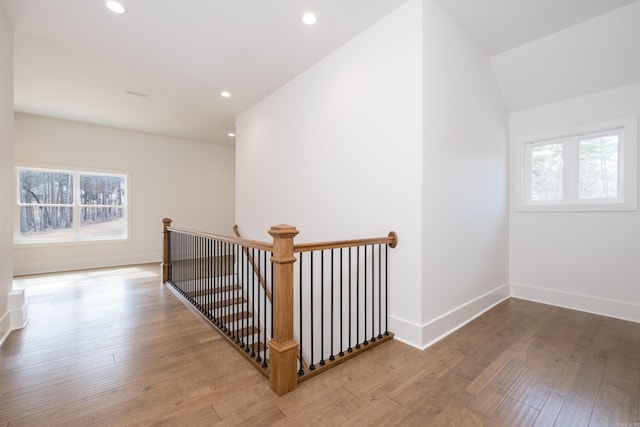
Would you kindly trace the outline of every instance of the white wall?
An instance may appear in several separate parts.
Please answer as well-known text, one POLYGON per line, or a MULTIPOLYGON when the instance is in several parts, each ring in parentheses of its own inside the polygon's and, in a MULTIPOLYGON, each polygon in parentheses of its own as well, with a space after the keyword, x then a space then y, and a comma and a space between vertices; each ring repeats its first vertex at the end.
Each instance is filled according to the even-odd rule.
POLYGON ((268 226, 284 222, 300 228, 299 242, 385 235, 390 228, 398 231, 400 242, 391 257, 390 329, 401 339, 421 348, 508 296, 507 113, 487 56, 430 0, 410 1, 239 117, 237 121, 237 220, 247 237, 268 241, 268 226))
MULTIPOLYGON (((514 296, 636 321, 640 321, 640 262, 640 212, 612 212, 536 213, 514 212, 512 207, 510 218, 510 279, 514 296)), ((640 115, 640 83, 590 95, 567 100, 510 114, 510 138, 512 146, 523 137, 550 131, 614 119, 640 115)), ((511 158, 511 170, 514 171, 515 159, 511 158)))
POLYGON ((461 31, 441 9, 430 0, 423 2, 424 72, 424 117, 422 236, 423 253, 422 258, 422 345, 430 343, 508 296, 508 174, 507 111, 487 56, 466 34, 461 31))
MULTIPOLYGON (((267 231, 273 224, 288 223, 301 230, 296 242, 321 241, 352 238, 385 236, 393 229, 399 234, 399 247, 390 251, 391 268, 390 313, 415 324, 421 320, 421 245, 421 94, 421 56, 420 1, 414 0, 402 6, 237 118, 236 125, 236 218, 243 235, 251 239, 271 241, 267 231)), ((391 329, 404 339, 418 344, 420 338, 409 336, 392 324, 391 329)))
POLYGON ((13 167, 12 163, 13 155, 13 142, 12 138, 13 120, 13 30, 0 7, 0 225, 0 277, 0 345, 11 328, 11 322, 8 310, 9 293, 11 292, 13 276, 12 259, 13 233, 12 228, 13 184, 13 167))
POLYGON ((171 217, 175 226, 232 235, 234 222, 234 152, 232 148, 142 133, 17 113, 15 119, 15 165, 123 171, 129 173, 130 214, 130 239, 124 242, 68 243, 41 245, 16 245, 14 251, 14 272, 18 274, 161 261, 162 217, 171 217))

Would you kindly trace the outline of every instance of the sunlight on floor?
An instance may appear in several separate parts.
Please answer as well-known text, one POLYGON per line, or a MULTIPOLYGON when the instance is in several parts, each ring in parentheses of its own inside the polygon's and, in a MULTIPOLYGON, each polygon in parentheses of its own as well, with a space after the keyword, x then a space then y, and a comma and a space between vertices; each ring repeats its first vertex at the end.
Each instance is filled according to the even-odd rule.
POLYGON ((107 281, 112 284, 121 280, 142 279, 160 276, 160 269, 159 264, 143 264, 145 265, 128 266, 89 270, 74 271, 23 276, 15 277, 13 281, 13 289, 27 289, 30 294, 39 293, 48 293, 73 288, 103 284, 107 281))

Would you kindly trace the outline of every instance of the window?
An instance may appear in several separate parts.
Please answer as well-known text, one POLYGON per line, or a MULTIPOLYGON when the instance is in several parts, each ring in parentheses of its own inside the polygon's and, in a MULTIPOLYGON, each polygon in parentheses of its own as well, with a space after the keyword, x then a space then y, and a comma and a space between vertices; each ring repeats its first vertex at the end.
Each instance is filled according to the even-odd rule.
POLYGON ((577 128, 528 138, 518 143, 516 150, 516 174, 515 209, 521 211, 600 211, 633 210, 637 209, 637 119, 631 118, 577 128))
POLYGON ((122 174, 98 173, 77 171, 41 169, 17 167, 18 223, 14 239, 16 243, 107 240, 127 239, 127 176, 122 174))

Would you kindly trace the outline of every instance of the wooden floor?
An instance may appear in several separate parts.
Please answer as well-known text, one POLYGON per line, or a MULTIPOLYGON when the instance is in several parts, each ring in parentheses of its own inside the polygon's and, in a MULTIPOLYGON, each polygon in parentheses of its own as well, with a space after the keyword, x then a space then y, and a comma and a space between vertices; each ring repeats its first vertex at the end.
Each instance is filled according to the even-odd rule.
POLYGON ((26 288, 32 318, 25 329, 12 333, 0 350, 0 426, 101 426, 168 425, 191 426, 233 425, 321 425, 582 426, 640 427, 640 324, 513 299, 503 303, 424 352, 394 340, 303 384, 295 391, 281 398, 273 394, 263 376, 160 282, 158 265, 20 278, 15 285, 26 288))

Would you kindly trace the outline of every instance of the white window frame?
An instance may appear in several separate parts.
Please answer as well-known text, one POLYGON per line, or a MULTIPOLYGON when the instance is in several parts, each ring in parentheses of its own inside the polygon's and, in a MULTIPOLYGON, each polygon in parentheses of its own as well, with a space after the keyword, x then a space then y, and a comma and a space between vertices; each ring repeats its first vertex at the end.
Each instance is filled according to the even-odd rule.
POLYGON ((515 146, 514 208, 516 212, 568 212, 611 211, 637 211, 638 167, 638 126, 636 117, 624 118, 529 136, 518 140, 515 146), (591 137, 610 134, 618 132, 618 191, 617 198, 597 199, 579 199, 578 179, 579 175, 578 146, 580 140, 586 136, 591 137), (563 143, 563 200, 531 200, 531 147, 556 143, 563 143))
MULTIPOLYGON (((131 214, 129 206, 130 190, 130 178, 129 173, 120 171, 108 171, 53 167, 18 165, 14 167, 16 211, 14 226, 14 245, 41 245, 67 243, 81 244, 88 243, 120 242, 130 240, 130 226, 131 214), (25 204, 20 202, 20 194, 19 190, 20 180, 20 170, 36 170, 71 174, 74 188, 73 197, 73 202, 68 205, 59 205, 51 204, 48 206, 54 206, 71 207, 73 214, 72 238, 66 238, 20 239, 20 208, 23 206, 29 206, 32 204, 25 204), (125 197, 123 201, 123 205, 118 207, 123 209, 125 214, 125 228, 123 237, 115 237, 111 238, 107 237, 93 238, 81 238, 80 233, 81 222, 80 217, 82 207, 88 205, 82 205, 80 197, 80 175, 107 176, 125 177, 125 197)), ((105 205, 92 205, 92 207, 110 207, 105 205)))

